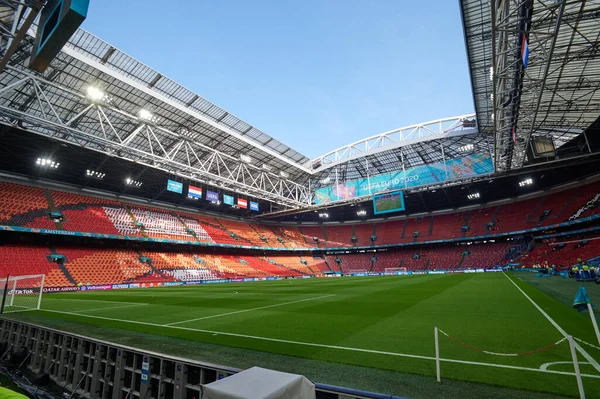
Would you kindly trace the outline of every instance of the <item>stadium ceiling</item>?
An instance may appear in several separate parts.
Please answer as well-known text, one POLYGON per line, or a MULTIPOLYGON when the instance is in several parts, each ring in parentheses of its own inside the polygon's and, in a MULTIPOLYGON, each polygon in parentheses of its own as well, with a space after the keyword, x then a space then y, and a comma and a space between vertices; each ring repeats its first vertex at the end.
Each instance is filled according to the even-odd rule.
POLYGON ((600 64, 597 59, 600 48, 600 3, 596 0, 460 0, 460 4, 475 106, 480 132, 494 136, 494 159, 497 172, 521 168, 533 161, 540 142, 557 149, 581 136, 579 147, 568 151, 569 157, 584 156, 592 152, 585 131, 600 116, 600 64))
MULTIPOLYGON (((42 75, 26 68, 35 32, 30 29, 0 75, 0 122, 154 168, 215 187, 235 189, 239 192, 293 208, 308 204, 310 197, 309 189, 301 183, 310 172, 301 165, 309 159, 301 154, 89 33, 79 29, 42 75)), ((34 9, 28 7, 30 2, 0 1, 0 35, 4 49, 18 35, 34 9)))

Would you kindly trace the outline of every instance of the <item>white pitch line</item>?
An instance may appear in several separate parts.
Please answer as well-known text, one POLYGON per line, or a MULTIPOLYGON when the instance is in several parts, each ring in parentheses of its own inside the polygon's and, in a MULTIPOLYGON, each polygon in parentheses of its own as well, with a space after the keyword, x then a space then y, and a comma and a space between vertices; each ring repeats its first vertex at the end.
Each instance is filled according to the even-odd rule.
POLYGON ((127 304, 137 304, 140 302, 128 302, 118 301, 96 300, 92 299, 70 298, 47 298, 45 295, 43 301, 49 301, 47 300, 54 301, 80 301, 95 302, 106 303, 127 304))
MULTIPOLYGON (((91 318, 150 326, 199 332, 214 335, 221 335, 290 344, 304 346, 341 350, 356 352, 369 353, 401 357, 429 360, 434 361, 435 357, 375 350, 313 343, 288 340, 225 332, 207 330, 176 326, 163 325, 159 324, 139 321, 126 320, 68 312, 45 309, 39 309, 42 311, 72 315, 91 318)), ((537 368, 522 367, 516 366, 452 359, 440 358, 440 361, 451 363, 456 363, 481 366, 536 372, 574 376, 576 373, 550 370, 541 370, 537 368)), ((600 375, 581 374, 583 377, 600 379, 600 375)))
POLYGON ((166 326, 171 326, 196 321, 214 318, 235 314, 243 313, 253 311, 270 308, 287 305, 309 301, 321 299, 334 296, 337 294, 331 294, 318 297, 305 299, 294 301, 277 304, 248 309, 230 312, 208 316, 192 319, 176 322, 166 324, 166 326))
POLYGON ((122 305, 123 306, 108 307, 89 309, 79 310, 79 312, 89 312, 105 310, 109 310, 134 307, 143 306, 149 305, 146 303, 136 303, 138 304, 122 305))
MULTIPOLYGON (((567 337, 568 335, 564 329, 559 325, 534 301, 504 272, 503 271, 504 276, 530 301, 536 308, 564 337, 567 337)), ((600 373, 600 364, 590 355, 574 340, 574 346, 593 367, 600 373)))

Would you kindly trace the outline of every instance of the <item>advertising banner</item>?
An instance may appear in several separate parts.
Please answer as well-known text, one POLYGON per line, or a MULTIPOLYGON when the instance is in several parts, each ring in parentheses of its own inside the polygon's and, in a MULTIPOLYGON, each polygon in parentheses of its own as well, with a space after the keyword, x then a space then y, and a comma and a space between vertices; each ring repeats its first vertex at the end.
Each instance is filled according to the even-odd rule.
POLYGON ((227 205, 233 206, 234 204, 234 197, 229 195, 224 194, 223 197, 223 203, 227 205))
POLYGON ((439 162, 372 176, 367 178, 359 179, 319 188, 315 190, 315 204, 321 204, 336 201, 350 199, 386 191, 420 186, 492 173, 494 169, 493 162, 489 154, 474 154, 465 157, 447 160, 443 162, 439 162))
POLYGON ((248 201, 246 199, 238 198, 237 203, 239 208, 243 209, 247 209, 248 205, 248 201))
POLYGON ((175 181, 169 179, 167 185, 167 190, 173 192, 180 194, 182 194, 183 188, 183 184, 179 182, 175 181))
POLYGON ((219 200, 219 194, 215 192, 207 190, 206 195, 206 200, 213 202, 218 202, 219 200))
POLYGON ((259 206, 258 202, 256 202, 250 201, 250 210, 257 211, 259 211, 259 206))

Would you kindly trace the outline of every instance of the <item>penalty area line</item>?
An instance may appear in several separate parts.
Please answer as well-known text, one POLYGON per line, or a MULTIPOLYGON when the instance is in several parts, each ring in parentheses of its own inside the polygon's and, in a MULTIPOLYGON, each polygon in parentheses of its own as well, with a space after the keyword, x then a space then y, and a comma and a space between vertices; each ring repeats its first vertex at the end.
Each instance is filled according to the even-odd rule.
MULTIPOLYGON (((216 331, 169 325, 164 325, 147 322, 128 320, 116 319, 105 317, 45 309, 40 309, 40 311, 71 315, 96 319, 135 324, 164 328, 198 332, 214 335, 221 335, 242 338, 297 345, 345 351, 367 353, 434 361, 436 357, 367 349, 314 343, 289 340, 265 337, 226 332, 216 331)), ((575 373, 552 370, 541 370, 537 368, 524 367, 508 365, 470 361, 454 359, 440 358, 440 361, 448 363, 454 363, 479 366, 509 369, 561 375, 575 376, 575 373)), ((582 377, 600 379, 600 375, 581 374, 582 377)))

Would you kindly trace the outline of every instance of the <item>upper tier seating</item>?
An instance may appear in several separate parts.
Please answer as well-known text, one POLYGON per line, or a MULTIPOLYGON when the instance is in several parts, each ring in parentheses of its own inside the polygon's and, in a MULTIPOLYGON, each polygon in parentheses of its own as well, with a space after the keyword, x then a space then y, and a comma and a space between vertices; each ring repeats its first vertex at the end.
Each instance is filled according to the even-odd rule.
POLYGON ((353 235, 352 231, 353 229, 351 225, 341 225, 339 226, 326 226, 324 227, 327 237, 327 247, 341 247, 352 246, 352 242, 351 239, 353 235))
POLYGON ((148 237, 159 238, 167 238, 185 240, 194 240, 193 236, 187 232, 185 227, 177 217, 171 214, 164 212, 160 212, 152 208, 134 206, 130 204, 130 210, 136 221, 143 224, 144 231, 148 237))
POLYGON ((131 217, 129 213, 123 208, 105 207, 107 206, 103 207, 106 214, 120 234, 130 236, 141 236, 142 234, 140 230, 135 226, 134 221, 131 217))
POLYGON ((56 229, 56 225, 53 220, 49 219, 49 205, 44 193, 44 189, 5 182, 0 182, 0 224, 7 225, 35 228, 56 229))
POLYGON ((117 235, 121 234, 109 217, 105 209, 108 208, 122 209, 120 203, 110 200, 51 190, 51 195, 57 210, 63 214, 64 218, 62 224, 65 230, 74 231, 83 231, 104 234, 112 234, 117 235))
POLYGON ((307 264, 302 263, 303 258, 298 256, 269 256, 265 259, 274 262, 278 265, 281 265, 287 268, 291 271, 293 275, 321 275, 321 271, 317 268, 313 269, 306 259, 307 264))
POLYGON ((49 247, 39 246, 10 245, 0 245, 0 278, 6 278, 7 275, 16 276, 42 274, 46 275, 44 283, 44 287, 60 287, 72 285, 60 269, 58 265, 48 260, 46 256, 51 254, 49 247))
POLYGON ((509 232, 564 222, 571 217, 586 217, 600 212, 600 207, 592 200, 600 195, 600 182, 591 183, 548 195, 522 201, 457 213, 422 217, 373 223, 279 227, 180 212, 176 214, 167 210, 147 206, 133 205, 126 207, 117 201, 26 186, 20 184, 0 182, 0 223, 6 225, 89 232, 94 233, 140 236, 210 242, 225 244, 286 248, 367 246, 371 244, 370 237, 375 231, 377 245, 459 238, 509 232), (64 215, 63 223, 55 223, 49 216, 49 212, 55 208, 64 215), (352 236, 357 236, 357 242, 352 244, 352 236), (464 225, 470 226, 466 232, 461 229, 464 225), (415 231, 420 232, 417 238, 412 235, 415 231), (320 239, 318 244, 314 243, 313 237, 320 239), (144 226, 135 226, 138 221, 144 226), (550 211, 543 217, 545 211, 550 211))

